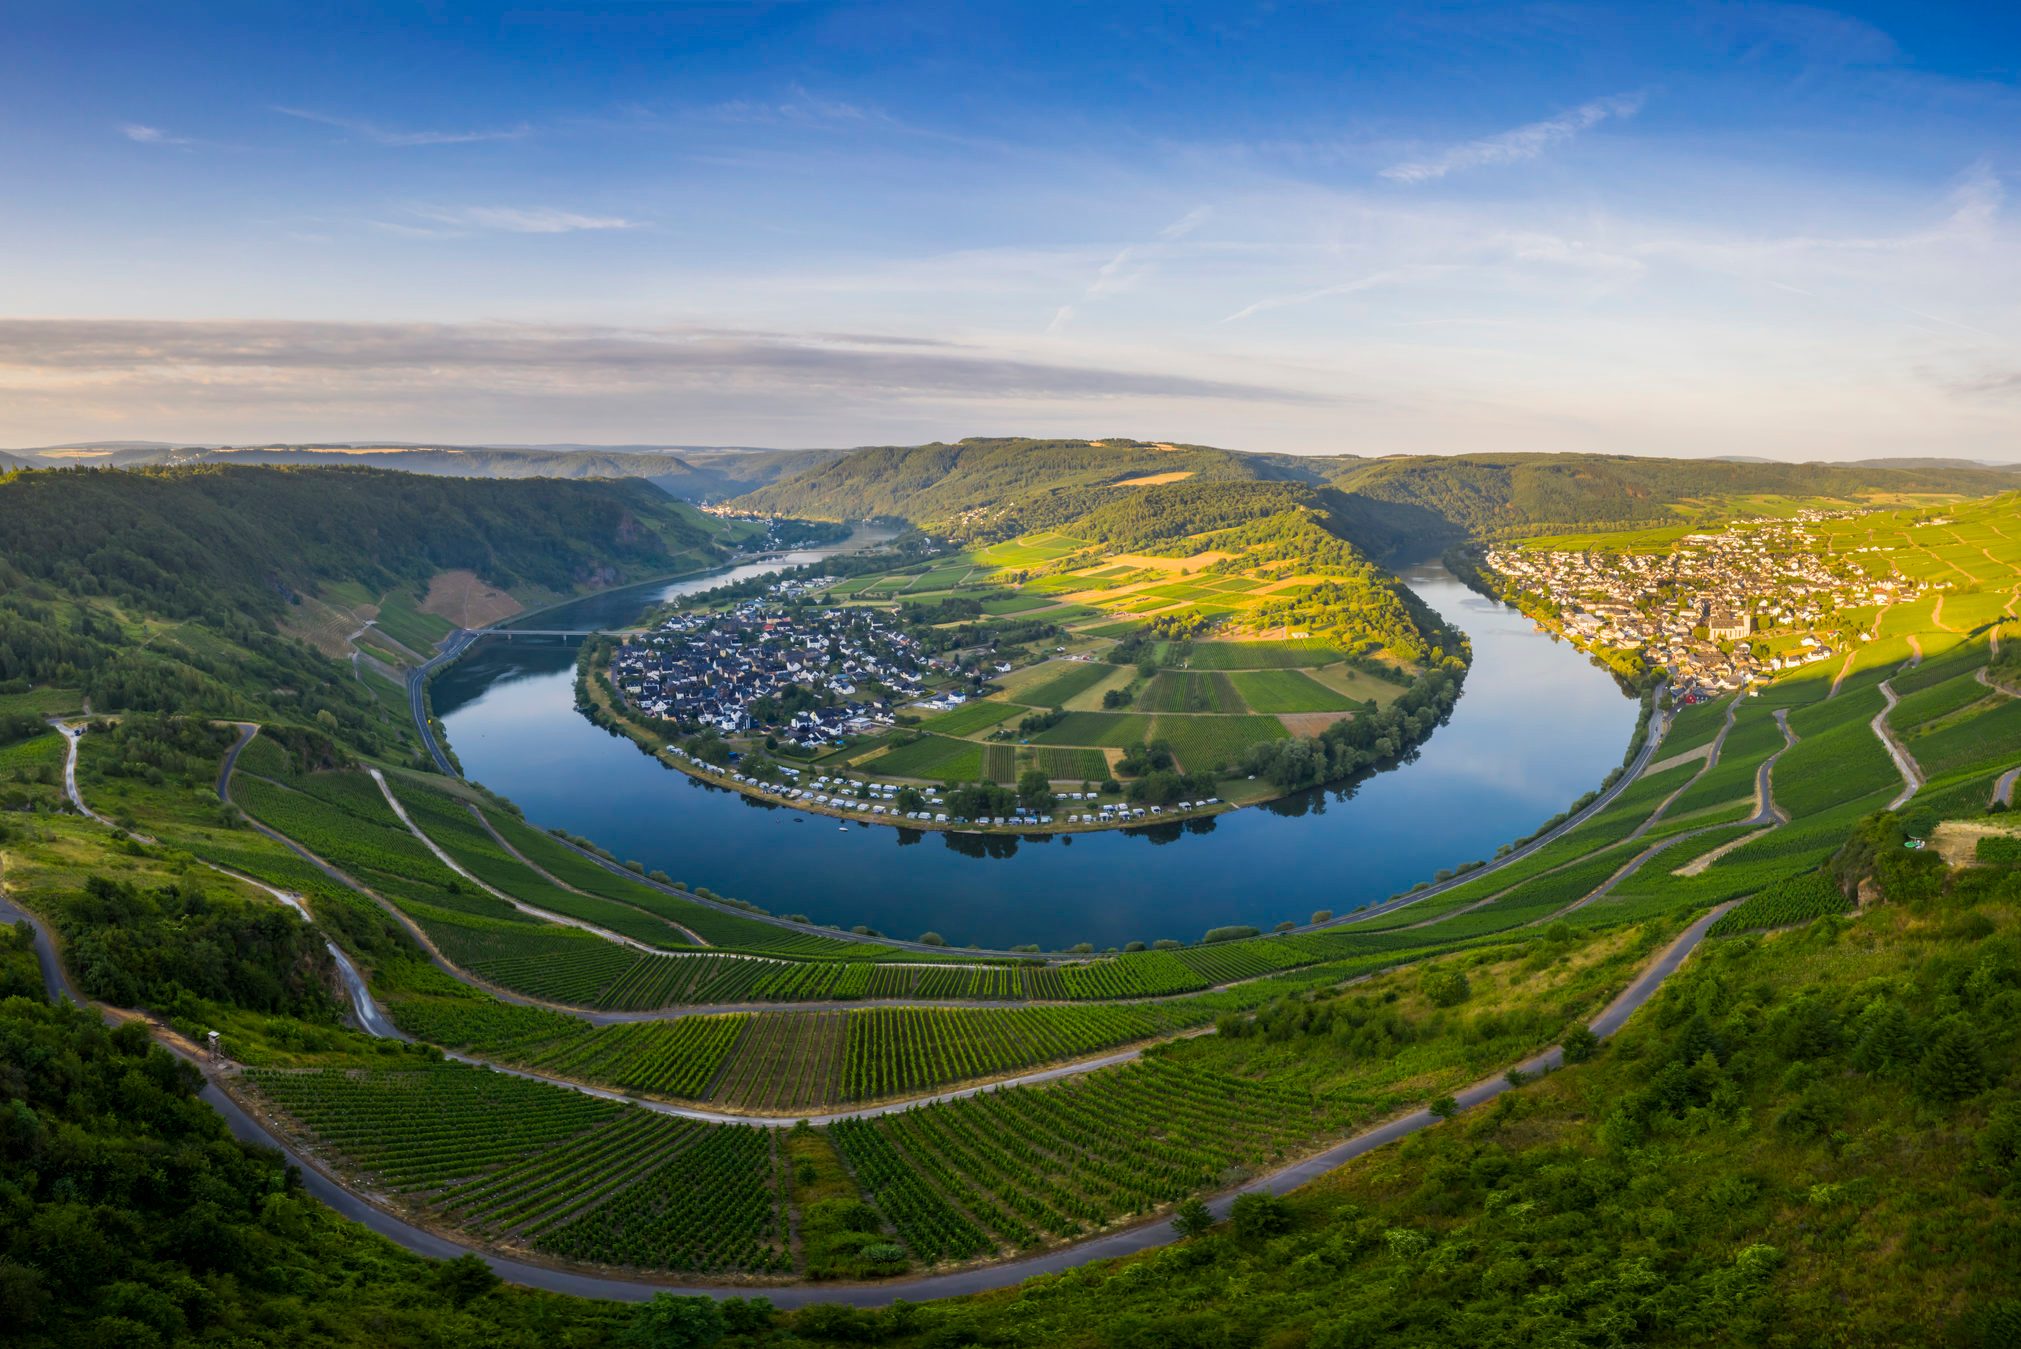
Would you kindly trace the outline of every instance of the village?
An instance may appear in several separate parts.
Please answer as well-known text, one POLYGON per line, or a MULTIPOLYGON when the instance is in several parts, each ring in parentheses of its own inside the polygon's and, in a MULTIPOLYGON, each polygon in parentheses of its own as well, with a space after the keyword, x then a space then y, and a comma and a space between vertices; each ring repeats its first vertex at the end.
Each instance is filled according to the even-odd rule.
POLYGON ((1630 654, 1649 669, 1663 671, 1681 701, 1695 701, 1766 682, 1779 672, 1833 657, 1846 638, 1837 631, 1836 617, 1848 609, 1902 602, 1924 591, 1925 584, 1906 580, 1885 557, 1861 559, 1823 549, 1811 527, 1825 520, 1848 518, 1855 512, 1803 511, 1790 518, 1737 522, 1723 531, 1685 533, 1668 552, 1494 548, 1485 553, 1485 564, 1521 608, 1545 611, 1579 645, 1630 654))
POLYGON ((611 681, 637 711, 693 729, 731 737, 777 721, 776 739, 810 751, 889 728, 895 705, 921 696, 929 680, 953 667, 944 658, 925 655, 895 617, 870 609, 816 608, 797 601, 834 583, 834 577, 812 577, 779 582, 762 597, 743 601, 724 611, 676 612, 648 633, 624 642, 612 657, 611 681))

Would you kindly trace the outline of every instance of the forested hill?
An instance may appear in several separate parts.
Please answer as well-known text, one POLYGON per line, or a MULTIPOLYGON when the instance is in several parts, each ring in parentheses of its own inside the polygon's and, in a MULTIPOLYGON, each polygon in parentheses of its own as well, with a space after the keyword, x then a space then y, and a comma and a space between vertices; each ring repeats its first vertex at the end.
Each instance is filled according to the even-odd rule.
POLYGON ((1126 440, 1083 441, 1011 439, 859 449, 736 499, 753 510, 819 518, 894 516, 965 538, 1002 537, 1063 524, 1158 484, 1273 481, 1324 488, 1329 517, 1358 545, 1377 555, 1474 536, 1673 521, 1749 509, 1748 498, 1863 500, 1919 491, 1983 496, 2021 483, 2021 471, 1960 467, 1797 464, 1585 455, 1492 455, 1388 457, 1253 455, 1201 446, 1166 446, 1126 440))
POLYGON ((1845 465, 1665 459, 1630 456, 1508 454, 1315 461, 1328 482, 1349 496, 1414 515, 1420 521, 1438 520, 1455 533, 1482 535, 1633 525, 1727 516, 1748 506, 1747 498, 1826 498, 1848 502, 1911 493, 1989 494, 2021 485, 2021 470, 1969 468, 1940 463, 1912 466, 1845 465))
MULTIPOLYGON (((63 455, 92 454, 89 466, 127 468, 208 465, 325 467, 352 466, 438 476, 492 478, 637 478, 649 481, 674 497, 691 501, 715 500, 751 490, 841 455, 838 450, 678 449, 672 451, 647 447, 533 447, 288 444, 216 448, 145 443, 96 447, 55 447, 63 455)), ((65 461, 23 452, 12 456, 0 452, 0 468, 61 466, 65 461)))
POLYGON ((999 438, 905 447, 865 447, 739 498, 734 504, 773 514, 827 519, 893 517, 963 535, 1003 537, 1080 516, 1114 495, 1119 485, 1158 481, 1256 479, 1261 461, 1223 450, 1194 446, 1161 446, 1129 440, 1084 441, 999 438))
POLYGON ((638 481, 506 482, 433 478, 361 469, 204 468, 125 472, 70 470, 19 473, 0 483, 0 576, 49 582, 78 595, 109 595, 145 612, 183 618, 229 609, 276 618, 294 595, 333 581, 357 581, 377 593, 403 581, 422 583, 439 570, 468 569, 493 586, 567 591, 582 583, 663 573, 678 554, 712 550, 719 529, 710 518, 638 481))
POLYGON ((405 735, 404 707, 390 709, 339 663, 282 634, 284 623, 319 589, 347 583, 375 596, 399 590, 418 597, 437 573, 466 570, 499 589, 551 595, 706 565, 726 556, 723 525, 641 481, 463 481, 365 469, 205 468, 32 471, 0 476, 0 693, 35 686, 76 691, 98 710, 160 710, 299 721, 317 719, 362 747, 391 746, 405 735))

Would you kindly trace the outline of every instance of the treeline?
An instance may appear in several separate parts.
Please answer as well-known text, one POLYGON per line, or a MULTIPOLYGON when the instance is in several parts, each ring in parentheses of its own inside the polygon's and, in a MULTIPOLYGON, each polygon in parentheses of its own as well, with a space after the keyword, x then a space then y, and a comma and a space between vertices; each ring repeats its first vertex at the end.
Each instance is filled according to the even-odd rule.
POLYGON ((1358 772, 1394 762, 1414 749, 1449 715, 1459 695, 1465 671, 1462 665, 1449 661, 1420 674, 1397 700, 1380 708, 1371 703, 1350 718, 1333 723, 1316 736, 1267 741, 1249 748, 1239 770, 1289 790, 1342 780, 1358 772))

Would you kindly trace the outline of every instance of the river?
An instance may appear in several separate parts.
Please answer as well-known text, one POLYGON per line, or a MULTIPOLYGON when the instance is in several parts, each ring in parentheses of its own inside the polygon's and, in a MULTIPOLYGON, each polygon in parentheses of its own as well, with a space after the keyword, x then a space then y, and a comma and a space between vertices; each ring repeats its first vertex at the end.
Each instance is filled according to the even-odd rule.
MULTIPOLYGON (((433 706, 468 776, 520 803, 530 821, 578 833, 678 880, 822 923, 868 925, 897 938, 936 931, 952 944, 1114 947, 1132 939, 1196 940, 1211 926, 1305 921, 1317 908, 1347 913, 1521 837, 1597 784, 1622 760, 1638 706, 1583 655, 1510 609, 1471 591, 1435 561, 1404 570, 1405 583, 1473 642, 1473 663, 1454 713, 1405 764, 1345 784, 1183 825, 1083 835, 1017 839, 925 832, 837 821, 759 802, 671 771, 574 711, 572 643, 484 638, 433 682, 433 706)), ((820 556, 805 552, 720 575, 596 596, 540 615, 534 627, 588 627, 630 623, 650 603, 820 556)))

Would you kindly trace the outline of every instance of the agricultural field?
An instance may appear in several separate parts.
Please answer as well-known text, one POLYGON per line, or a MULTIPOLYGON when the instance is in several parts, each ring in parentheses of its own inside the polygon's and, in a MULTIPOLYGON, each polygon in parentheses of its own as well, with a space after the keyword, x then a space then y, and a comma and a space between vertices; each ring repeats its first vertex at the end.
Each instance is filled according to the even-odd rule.
POLYGON ((1169 744, 1181 765, 1191 772, 1203 772, 1220 765, 1235 765, 1252 745, 1287 737, 1289 733, 1282 723, 1274 717, 1256 715, 1204 717, 1161 715, 1154 719, 1148 738, 1169 744))
POLYGON ((1334 663, 1341 654, 1329 643, 1316 639, 1280 639, 1241 642, 1199 641, 1192 643, 1188 663, 1190 668, 1214 670, 1251 670, 1319 667, 1334 663))
POLYGON ((939 781, 976 781, 984 776, 986 746, 938 735, 925 735, 918 740, 889 749, 869 762, 879 774, 939 781))
POLYGON ((987 700, 974 700, 948 711, 928 717, 920 723, 922 729, 936 734, 953 737, 965 737, 990 729, 1005 721, 1029 714, 1030 708, 1016 703, 987 700))
POLYGON ((457 1223, 506 1248, 527 1248, 565 1260, 652 1270, 776 1273, 792 1268, 787 1219, 773 1177, 773 1136, 759 1127, 698 1124, 463 1065, 445 1064, 413 1068, 303 1071, 248 1070, 244 1082, 316 1146, 382 1186, 418 1213, 457 1223))
POLYGON ((1020 700, 1036 707, 1053 708, 1061 707, 1080 694, 1102 683, 1117 672, 1116 667, 1098 662, 1067 662, 1054 673, 1040 682, 1020 686, 1018 694, 1020 700))
POLYGON ((1827 875, 1813 872, 1769 885, 1728 911, 1709 930, 1708 935, 1715 938, 1733 936, 1807 922, 1817 917, 1847 912, 1852 906, 1827 875))
POLYGON ((1351 709, 1357 705, 1343 694, 1320 683, 1302 671, 1295 669, 1266 669, 1225 675, 1236 695, 1252 711, 1265 714, 1327 712, 1351 709))
POLYGON ((1109 771, 1106 757, 1098 749, 1048 746, 1037 746, 1031 751, 1033 764, 1052 780, 1073 782, 1092 781, 1098 782, 1107 777, 1109 771))
POLYGON ((1248 710, 1228 675, 1216 672, 1206 673, 1163 671, 1154 677, 1137 700, 1136 707, 1151 713, 1216 714, 1242 713, 1248 710))

